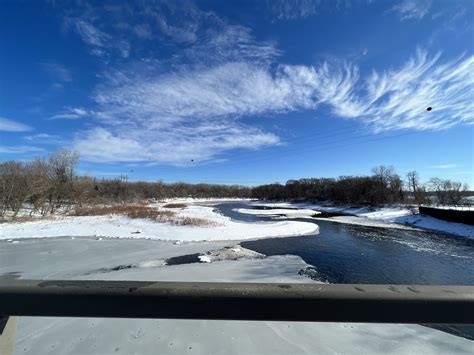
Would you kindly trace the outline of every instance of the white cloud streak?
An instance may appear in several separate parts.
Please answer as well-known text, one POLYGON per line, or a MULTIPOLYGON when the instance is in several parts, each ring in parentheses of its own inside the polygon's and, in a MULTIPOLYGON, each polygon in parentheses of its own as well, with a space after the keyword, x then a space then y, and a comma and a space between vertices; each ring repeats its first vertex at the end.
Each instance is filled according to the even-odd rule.
POLYGON ((67 26, 72 28, 91 49, 90 52, 99 57, 103 57, 108 54, 108 50, 112 49, 118 51, 122 58, 128 58, 130 51, 130 42, 121 38, 116 38, 100 29, 92 23, 81 17, 75 18, 66 18, 65 22, 67 26))
POLYGON ((63 145, 67 142, 59 136, 57 135, 53 135, 45 133, 38 133, 40 134, 31 135, 23 137, 26 141, 32 142, 36 144, 55 145, 63 145))
POLYGON ((439 54, 429 57, 425 51, 419 49, 415 56, 406 62, 401 68, 388 70, 380 73, 375 72, 366 80, 367 94, 364 98, 365 103, 358 106, 364 111, 363 117, 378 131, 382 131, 407 128, 421 130, 449 128, 457 124, 474 124, 474 56, 462 57, 442 63, 439 54), (427 106, 434 109, 430 112, 426 111, 427 106))
POLYGON ((129 57, 132 51, 139 52, 147 52, 152 40, 158 40, 163 44, 180 44, 187 45, 195 43, 202 32, 220 24, 221 20, 211 12, 202 11, 188 1, 173 1, 169 2, 150 0, 122 3, 124 4, 100 2, 93 3, 85 1, 79 2, 76 7, 64 7, 64 28, 71 30, 79 35, 83 42, 89 46, 91 54, 103 58, 107 63, 116 58, 115 53, 119 53, 119 59, 125 59, 129 57), (134 40, 139 38, 142 42, 134 40), (206 30, 202 29, 205 24, 206 30))
POLYGON ((429 11, 432 4, 432 0, 403 0, 395 6, 390 10, 397 13, 402 21, 407 20, 419 20, 423 18, 429 11))
POLYGON ((58 81, 63 82, 70 82, 72 81, 72 77, 70 72, 67 68, 60 64, 52 62, 48 62, 50 63, 41 63, 42 68, 53 78, 58 81))
POLYGON ((237 25, 226 25, 210 31, 205 35, 204 40, 185 50, 183 58, 186 63, 207 63, 207 66, 239 61, 243 61, 256 64, 268 64, 272 62, 280 55, 280 51, 276 47, 275 43, 268 41, 256 41, 253 36, 249 28, 237 25))
POLYGON ((75 29, 82 39, 83 41, 92 46, 100 47, 104 47, 110 38, 107 34, 101 31, 94 26, 90 23, 81 19, 77 19, 74 21, 75 29))
POLYGON ((71 108, 67 108, 64 112, 54 115, 49 118, 51 120, 75 120, 91 115, 92 113, 87 110, 83 108, 78 107, 74 108, 75 107, 71 108))
POLYGON ((279 20, 294 20, 308 17, 316 14, 321 2, 320 0, 267 0, 267 6, 274 19, 279 20))
POLYGON ((18 145, 20 146, 0 146, 0 153, 5 154, 16 154, 35 153, 39 153, 44 151, 44 149, 32 146, 18 145))
POLYGON ((0 131, 11 132, 22 132, 31 131, 33 128, 25 124, 9 119, 2 117, 0 117, 0 131))
POLYGON ((182 127, 177 129, 157 130, 149 130, 145 128, 126 131, 109 127, 109 129, 97 128, 87 132, 81 137, 75 141, 75 147, 87 160, 100 162, 105 161, 123 161, 127 162, 142 161, 149 161, 168 164, 185 165, 192 163, 201 163, 213 159, 217 153, 230 149, 242 148, 247 149, 256 149, 266 145, 278 143, 278 138, 271 134, 267 134, 251 127, 226 124, 223 128, 218 125, 207 126, 199 125, 187 128, 182 127))
POLYGON ((458 167, 458 166, 459 165, 455 164, 449 163, 451 164, 443 164, 431 166, 431 168, 438 169, 452 169, 458 167))

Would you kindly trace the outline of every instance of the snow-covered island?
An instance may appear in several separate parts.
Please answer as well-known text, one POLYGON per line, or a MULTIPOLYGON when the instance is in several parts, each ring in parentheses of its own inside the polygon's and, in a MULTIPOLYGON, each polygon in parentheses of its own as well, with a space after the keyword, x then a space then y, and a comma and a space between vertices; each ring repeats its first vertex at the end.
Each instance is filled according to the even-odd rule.
MULTIPOLYGON (((216 212, 212 206, 202 205, 206 200, 197 200, 198 204, 187 202, 182 208, 167 208, 172 204, 165 202, 153 204, 149 207, 174 214, 174 220, 183 220, 198 221, 197 225, 168 223, 165 219, 162 224, 147 218, 130 218, 121 214, 111 214, 95 216, 78 216, 58 215, 50 216, 20 223, 6 223, 0 224, 0 239, 42 238, 67 236, 71 237, 92 236, 107 238, 134 238, 181 241, 243 240, 274 237, 284 237, 316 233, 318 229, 317 224, 297 221, 281 221, 257 223, 246 223, 233 220, 216 212)), ((213 199, 210 204, 217 203, 213 199)), ((184 200, 179 200, 182 204, 184 200)))

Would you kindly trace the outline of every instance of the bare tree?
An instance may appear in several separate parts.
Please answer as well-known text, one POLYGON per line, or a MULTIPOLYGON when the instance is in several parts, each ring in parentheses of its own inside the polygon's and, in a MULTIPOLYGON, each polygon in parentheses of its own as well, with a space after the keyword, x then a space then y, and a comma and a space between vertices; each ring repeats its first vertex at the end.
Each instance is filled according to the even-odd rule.
POLYGON ((38 187, 32 173, 33 172, 32 163, 19 162, 13 161, 9 161, 0 165, 0 174, 2 178, 2 189, 1 193, 2 195, 1 199, 2 203, 2 215, 4 215, 7 209, 11 210, 13 213, 13 217, 16 217, 18 213, 28 199, 36 192, 38 187))
POLYGON ((450 184, 450 188, 447 192, 447 199, 449 204, 451 205, 458 206, 463 204, 463 194, 468 188, 467 184, 464 184, 464 185, 460 182, 451 181, 450 184))
POLYGON ((393 203, 399 201, 403 199, 402 182, 399 176, 395 172, 394 166, 388 166, 380 165, 372 169, 373 177, 376 183, 374 188, 373 195, 373 204, 393 203))
POLYGON ((29 164, 30 173, 29 174, 29 179, 31 179, 32 193, 29 198, 33 208, 30 214, 35 212, 39 212, 43 215, 47 213, 48 208, 47 203, 47 193, 51 188, 51 184, 48 178, 49 167, 47 163, 43 158, 37 158, 29 164))
POLYGON ((419 205, 424 204, 426 201, 426 192, 424 187, 420 184, 419 180, 419 176, 417 172, 415 171, 409 171, 407 174, 407 180, 408 190, 412 193, 415 203, 419 205))
POLYGON ((56 209, 61 207, 68 202, 69 204, 73 202, 74 190, 76 187, 74 184, 76 176, 76 167, 79 157, 77 153, 64 149, 52 154, 48 158, 48 164, 49 168, 48 175, 51 185, 48 196, 50 207, 50 212, 53 213, 56 209))
POLYGON ((20 180, 22 168, 22 164, 19 162, 12 161, 8 161, 0 164, 1 188, 1 212, 2 216, 5 215, 6 211, 15 209, 18 204, 17 201, 22 198, 19 196, 18 185, 21 184, 20 180))
POLYGON ((430 190, 434 192, 437 200, 437 204, 446 205, 451 205, 455 206, 463 204, 463 197, 464 193, 468 190, 467 184, 463 184, 459 182, 452 181, 448 179, 431 178, 428 183, 430 190))

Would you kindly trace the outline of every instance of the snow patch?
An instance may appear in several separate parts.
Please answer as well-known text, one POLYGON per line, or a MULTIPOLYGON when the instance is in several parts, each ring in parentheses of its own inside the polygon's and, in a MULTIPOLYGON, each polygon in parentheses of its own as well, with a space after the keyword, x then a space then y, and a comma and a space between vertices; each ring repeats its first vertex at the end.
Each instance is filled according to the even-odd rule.
POLYGON ((211 261, 212 261, 210 256, 206 255, 202 255, 198 256, 198 257, 201 262, 207 263, 211 263, 211 261))
POLYGON ((260 259, 265 257, 265 255, 239 246, 232 247, 226 247, 221 249, 208 251, 205 255, 200 255, 198 259, 202 262, 210 263, 215 261, 230 260, 237 260, 245 258, 246 259, 260 259))

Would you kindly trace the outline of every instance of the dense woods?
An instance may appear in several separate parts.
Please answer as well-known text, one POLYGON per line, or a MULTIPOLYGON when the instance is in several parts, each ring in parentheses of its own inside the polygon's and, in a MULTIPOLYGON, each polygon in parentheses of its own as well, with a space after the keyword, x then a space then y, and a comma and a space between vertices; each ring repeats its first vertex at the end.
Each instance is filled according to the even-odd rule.
POLYGON ((430 203, 456 205, 463 204, 468 187, 460 183, 445 179, 433 178, 424 184, 420 184, 418 174, 414 171, 408 173, 404 182, 391 166, 381 166, 374 168, 370 176, 344 176, 337 178, 313 178, 290 180, 285 184, 270 184, 253 187, 234 185, 227 185, 150 182, 132 182, 122 179, 98 179, 91 177, 77 175, 76 170, 78 155, 73 152, 64 150, 51 154, 46 159, 38 158, 31 161, 9 161, 0 163, 0 216, 9 211, 15 216, 27 202, 32 208, 31 212, 44 214, 53 213, 58 209, 66 209, 85 204, 103 204, 157 200, 176 197, 211 198, 237 198, 280 199, 324 201, 348 204, 368 205, 372 206, 397 203, 424 204, 430 203))
POLYGON ((285 185, 279 184, 271 184, 258 186, 252 189, 252 197, 262 199, 288 199, 297 200, 330 201, 335 203, 376 206, 388 204, 402 203, 419 205, 426 204, 434 204, 458 206, 467 203, 468 185, 446 179, 432 178, 425 184, 421 184, 417 173, 413 171, 408 173, 404 182, 391 166, 380 166, 372 169, 372 175, 366 176, 343 176, 336 178, 314 178, 294 180, 289 180, 285 185))

